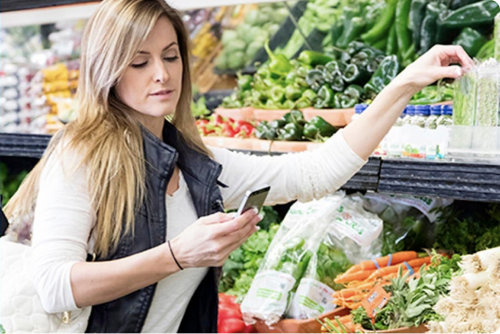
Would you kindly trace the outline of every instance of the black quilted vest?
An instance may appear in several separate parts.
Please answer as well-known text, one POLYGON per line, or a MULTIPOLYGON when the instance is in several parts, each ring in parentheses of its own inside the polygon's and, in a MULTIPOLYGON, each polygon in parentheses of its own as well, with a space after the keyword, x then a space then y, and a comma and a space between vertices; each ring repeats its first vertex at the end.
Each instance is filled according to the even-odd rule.
MULTIPOLYGON (((135 218, 135 234, 122 237, 116 250, 109 257, 97 259, 101 261, 117 259, 132 255, 162 244, 166 241, 166 189, 176 163, 182 171, 199 218, 223 210, 222 198, 219 186, 225 186, 217 181, 223 167, 208 157, 190 148, 173 125, 165 121, 163 132, 164 142, 142 127, 146 165, 146 199, 135 218)), ((149 286, 113 301, 92 307, 87 332, 140 332, 143 326, 154 295, 156 284, 149 286)), ((221 268, 209 268, 208 273, 202 281, 190 301, 178 332, 194 333, 217 332, 218 298, 218 282, 221 268)))

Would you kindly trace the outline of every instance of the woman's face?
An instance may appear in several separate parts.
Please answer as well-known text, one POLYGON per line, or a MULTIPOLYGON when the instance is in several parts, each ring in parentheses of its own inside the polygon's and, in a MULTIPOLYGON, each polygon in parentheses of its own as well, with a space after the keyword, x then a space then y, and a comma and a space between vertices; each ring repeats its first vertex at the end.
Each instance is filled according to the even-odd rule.
POLYGON ((118 95, 123 102, 144 116, 150 116, 156 118, 163 117, 174 113, 181 93, 183 66, 178 44, 177 35, 173 26, 167 18, 161 17, 156 24, 133 61, 129 66, 115 88, 118 95))

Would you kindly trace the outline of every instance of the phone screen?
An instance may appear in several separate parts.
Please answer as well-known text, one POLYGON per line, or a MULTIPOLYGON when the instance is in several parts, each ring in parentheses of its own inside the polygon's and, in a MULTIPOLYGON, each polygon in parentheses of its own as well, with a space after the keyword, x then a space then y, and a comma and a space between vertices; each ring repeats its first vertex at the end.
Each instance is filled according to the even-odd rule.
POLYGON ((270 186, 265 185, 255 190, 249 191, 246 194, 238 210, 237 215, 238 216, 242 214, 249 209, 256 208, 260 211, 270 190, 270 186))

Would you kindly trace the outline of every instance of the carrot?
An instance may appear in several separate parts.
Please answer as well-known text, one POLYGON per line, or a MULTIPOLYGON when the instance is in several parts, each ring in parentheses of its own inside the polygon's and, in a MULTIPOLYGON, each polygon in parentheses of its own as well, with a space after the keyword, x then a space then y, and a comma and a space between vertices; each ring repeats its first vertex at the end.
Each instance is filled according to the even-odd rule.
POLYGON ((359 308, 361 306, 361 302, 358 302, 354 303, 347 303, 345 306, 348 308, 353 310, 359 308))
POLYGON ((413 251, 404 251, 392 254, 392 260, 390 255, 385 256, 372 261, 373 260, 364 261, 358 264, 351 267, 345 274, 349 274, 360 271, 372 270, 376 270, 377 266, 375 262, 381 267, 387 267, 389 264, 392 265, 398 264, 403 262, 412 260, 417 258, 418 256, 417 252, 413 251))
POLYGON ((340 283, 345 283, 353 281, 362 281, 369 277, 373 273, 373 269, 368 271, 364 271, 356 272, 351 274, 338 276, 334 281, 339 284, 340 283))
POLYGON ((342 290, 337 291, 331 296, 334 298, 346 298, 350 297, 354 295, 358 292, 358 289, 344 289, 342 290))
MULTIPOLYGON (((400 267, 402 267, 404 271, 406 267, 407 269, 407 265, 403 263, 396 265, 379 269, 374 272, 368 278, 368 280, 372 280, 378 278, 380 278, 392 273, 397 273, 400 267)), ((424 257, 426 258, 422 258, 416 259, 406 262, 410 267, 419 267, 430 262, 431 257, 424 257)))

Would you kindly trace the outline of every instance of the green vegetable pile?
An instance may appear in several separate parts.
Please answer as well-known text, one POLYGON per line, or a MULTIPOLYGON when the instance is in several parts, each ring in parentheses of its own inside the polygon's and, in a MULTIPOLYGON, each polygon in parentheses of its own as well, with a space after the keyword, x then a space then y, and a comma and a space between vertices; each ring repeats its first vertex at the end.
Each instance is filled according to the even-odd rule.
POLYGON ((436 236, 436 241, 433 248, 445 250, 452 250, 461 255, 477 253, 476 252, 500 246, 500 204, 494 204, 457 202, 449 207, 441 209, 442 213, 441 218, 437 223, 435 232, 436 236))
POLYGON ((15 175, 9 175, 9 171, 7 165, 3 163, 0 163, 0 195, 2 199, 2 207, 7 203, 17 190, 24 179, 28 173, 27 171, 23 171, 15 175))
POLYGON ((282 54, 274 53, 266 46, 270 61, 259 68, 254 76, 244 75, 238 75, 238 86, 234 92, 223 100, 222 106, 226 108, 240 108, 246 106, 250 106, 261 109, 300 109, 313 106, 319 109, 324 108, 352 108, 355 104, 367 99, 371 99, 377 94, 398 74, 400 67, 395 56, 385 56, 381 51, 359 42, 350 42, 346 51, 333 56, 313 51, 303 51, 296 60, 289 60, 282 54))
POLYGON ((384 289, 392 295, 389 301, 377 314, 374 325, 363 307, 351 311, 354 323, 361 324, 366 330, 381 330, 394 329, 404 327, 417 327, 422 324, 437 320, 441 320, 441 316, 433 310, 434 305, 438 302, 440 296, 445 295, 449 293, 449 284, 453 275, 460 271, 458 264, 461 258, 458 254, 449 259, 445 257, 434 253, 432 260, 432 264, 428 269, 420 268, 420 278, 413 278, 407 282, 409 272, 402 276, 402 270, 401 268, 396 279, 392 279, 392 285, 384 286, 384 289))
POLYGON ((340 53, 337 59, 329 62, 324 65, 319 65, 314 69, 309 71, 306 77, 306 81, 310 88, 317 92, 317 97, 315 103, 316 109, 333 108, 352 108, 355 104, 368 99, 373 99, 399 72, 400 67, 396 57, 392 56, 386 57, 383 52, 360 42, 352 42, 348 44, 346 51, 340 53))
POLYGON ((222 268, 223 272, 219 288, 219 292, 223 292, 232 295, 237 296, 240 302, 247 293, 264 257, 271 242, 280 226, 278 223, 280 219, 278 214, 270 207, 263 207, 264 217, 259 225, 262 229, 255 233, 239 248, 232 252, 222 268))
POLYGON ((235 30, 225 30, 222 35, 221 41, 223 45, 223 50, 219 55, 216 61, 216 67, 223 70, 237 70, 251 64, 257 53, 263 46, 265 42, 277 32, 281 23, 288 15, 288 10, 281 4, 276 3, 272 4, 263 4, 257 9, 248 12, 243 23, 239 25, 235 30))
POLYGON ((256 137, 260 139, 267 140, 292 141, 301 141, 305 140, 318 141, 322 141, 332 136, 337 130, 322 118, 317 116, 306 122, 302 112, 298 110, 293 110, 286 114, 280 119, 269 122, 265 121, 260 122, 256 131, 256 137))

